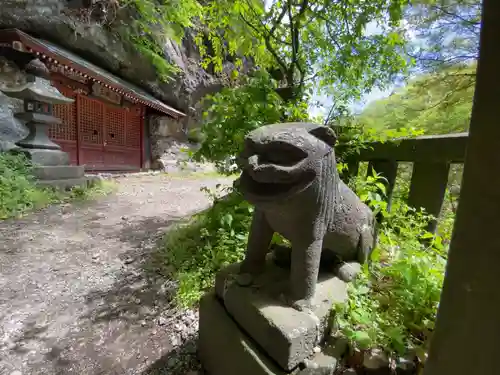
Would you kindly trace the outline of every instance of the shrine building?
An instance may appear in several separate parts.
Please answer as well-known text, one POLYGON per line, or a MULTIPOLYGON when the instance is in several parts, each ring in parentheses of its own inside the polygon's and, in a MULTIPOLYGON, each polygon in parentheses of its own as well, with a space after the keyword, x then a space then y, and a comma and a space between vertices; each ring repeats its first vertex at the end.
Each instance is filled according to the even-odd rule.
POLYGON ((49 138, 69 154, 72 165, 84 165, 87 172, 112 171, 136 171, 144 168, 150 158, 148 134, 145 119, 150 115, 168 116, 176 120, 186 116, 183 112, 169 106, 136 86, 121 79, 99 67, 66 50, 47 41, 33 37, 17 29, 0 30, 0 46, 31 53, 42 61, 51 72, 52 84, 64 95, 75 100, 72 104, 54 105, 54 115, 62 120, 61 124, 53 125, 49 128, 49 138))

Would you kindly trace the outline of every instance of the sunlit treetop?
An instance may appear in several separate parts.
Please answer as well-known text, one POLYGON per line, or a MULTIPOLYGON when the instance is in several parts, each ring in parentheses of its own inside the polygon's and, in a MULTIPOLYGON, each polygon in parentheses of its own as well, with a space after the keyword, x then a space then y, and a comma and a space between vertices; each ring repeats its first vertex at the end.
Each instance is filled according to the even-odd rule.
POLYGON ((355 98, 376 86, 382 86, 391 81, 394 76, 407 68, 407 60, 401 50, 405 44, 400 29, 403 7, 407 1, 399 0, 343 0, 339 1, 293 0, 262 1, 252 0, 219 0, 204 2, 202 22, 206 27, 210 44, 210 51, 206 46, 200 33, 197 42, 201 48, 205 66, 212 65, 216 71, 222 71, 223 61, 230 55, 236 62, 237 66, 242 64, 242 57, 248 58, 258 67, 268 69, 283 87, 282 95, 288 100, 301 98, 312 83, 340 99, 344 97, 355 98), (368 24, 377 26, 377 33, 367 34, 366 28, 368 24))

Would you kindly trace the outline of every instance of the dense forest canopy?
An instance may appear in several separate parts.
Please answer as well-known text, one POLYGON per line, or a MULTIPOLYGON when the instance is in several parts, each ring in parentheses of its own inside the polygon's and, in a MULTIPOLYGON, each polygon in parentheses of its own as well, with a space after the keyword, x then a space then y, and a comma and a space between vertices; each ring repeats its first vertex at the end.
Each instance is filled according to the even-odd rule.
POLYGON ((463 132, 468 129, 474 91, 474 86, 470 84, 470 75, 474 75, 476 68, 475 63, 467 67, 458 69, 448 68, 435 73, 422 75, 412 80, 404 87, 399 89, 389 97, 370 103, 356 119, 359 125, 379 132, 388 129, 397 130, 403 128, 413 128, 429 134, 441 134, 463 132))
POLYGON ((417 1, 405 11, 406 28, 412 30, 412 38, 408 42, 406 51, 414 63, 410 71, 412 77, 407 84, 388 97, 369 104, 356 119, 359 125, 380 131, 384 129, 416 128, 430 134, 440 134, 467 131, 469 123, 475 82, 479 37, 481 4, 478 0, 417 1))

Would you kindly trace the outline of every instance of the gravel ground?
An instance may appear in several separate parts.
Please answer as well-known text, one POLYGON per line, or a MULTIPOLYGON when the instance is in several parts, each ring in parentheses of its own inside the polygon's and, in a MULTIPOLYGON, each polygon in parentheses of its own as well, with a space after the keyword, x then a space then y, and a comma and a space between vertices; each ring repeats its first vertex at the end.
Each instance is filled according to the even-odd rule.
POLYGON ((0 375, 55 374, 95 375, 126 374, 151 375, 155 374, 184 375, 198 374, 198 364, 196 360, 196 340, 198 318, 196 311, 177 311, 168 303, 174 283, 170 281, 154 281, 147 278, 142 266, 158 239, 172 223, 209 206, 210 202, 199 189, 203 186, 231 183, 229 179, 204 177, 168 177, 164 175, 133 175, 117 179, 119 186, 118 192, 91 203, 54 206, 20 220, 0 222, 0 375))

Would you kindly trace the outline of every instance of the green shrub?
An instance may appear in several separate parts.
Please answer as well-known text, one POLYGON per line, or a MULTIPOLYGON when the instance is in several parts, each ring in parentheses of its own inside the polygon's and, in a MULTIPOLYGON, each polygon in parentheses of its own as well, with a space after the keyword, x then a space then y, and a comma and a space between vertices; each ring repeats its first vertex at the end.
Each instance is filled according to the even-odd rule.
POLYGON ((40 209, 52 203, 56 203, 65 201, 93 199, 101 195, 107 194, 115 189, 114 183, 108 181, 104 181, 96 184, 90 188, 75 187, 70 192, 63 192, 48 188, 37 186, 32 171, 32 166, 30 162, 23 154, 17 153, 0 153, 0 220, 14 217, 18 217, 30 211, 40 209))
POLYGON ((352 348, 364 349, 376 347, 384 349, 390 355, 394 354, 403 355, 409 350, 413 350, 423 359, 432 333, 443 281, 446 262, 446 250, 443 244, 443 238, 428 233, 425 228, 431 217, 410 207, 399 198, 392 203, 391 211, 387 213, 387 206, 383 199, 384 187, 377 176, 371 176, 366 179, 356 179, 357 194, 375 210, 379 211, 383 217, 378 234, 378 245, 372 256, 370 265, 365 265, 359 278, 348 287, 349 298, 346 303, 335 306, 335 322, 341 334, 349 340, 352 348))
POLYGON ((258 71, 249 76, 242 77, 241 82, 234 87, 226 87, 216 94, 203 97, 205 109, 203 116, 203 122, 199 136, 203 141, 200 148, 194 153, 193 158, 198 161, 207 160, 214 163, 221 172, 230 174, 236 172, 228 161, 240 152, 243 145, 243 140, 247 133, 261 126, 278 122, 295 121, 308 121, 307 105, 305 102, 293 103, 287 103, 280 97, 276 91, 278 84, 266 71, 258 71))
POLYGON ((56 195, 53 191, 36 187, 32 173, 32 167, 28 160, 24 155, 20 154, 0 153, 0 219, 4 219, 19 216, 27 211, 44 207, 52 202, 56 199, 56 195))
POLYGON ((154 265, 163 276, 176 279, 179 283, 179 289, 175 299, 182 306, 186 307, 194 305, 204 292, 213 285, 216 272, 224 266, 241 260, 244 254, 253 207, 243 200, 239 194, 232 192, 221 201, 211 194, 215 204, 206 211, 194 216, 188 223, 182 224, 167 232, 159 252, 154 259, 154 265))

